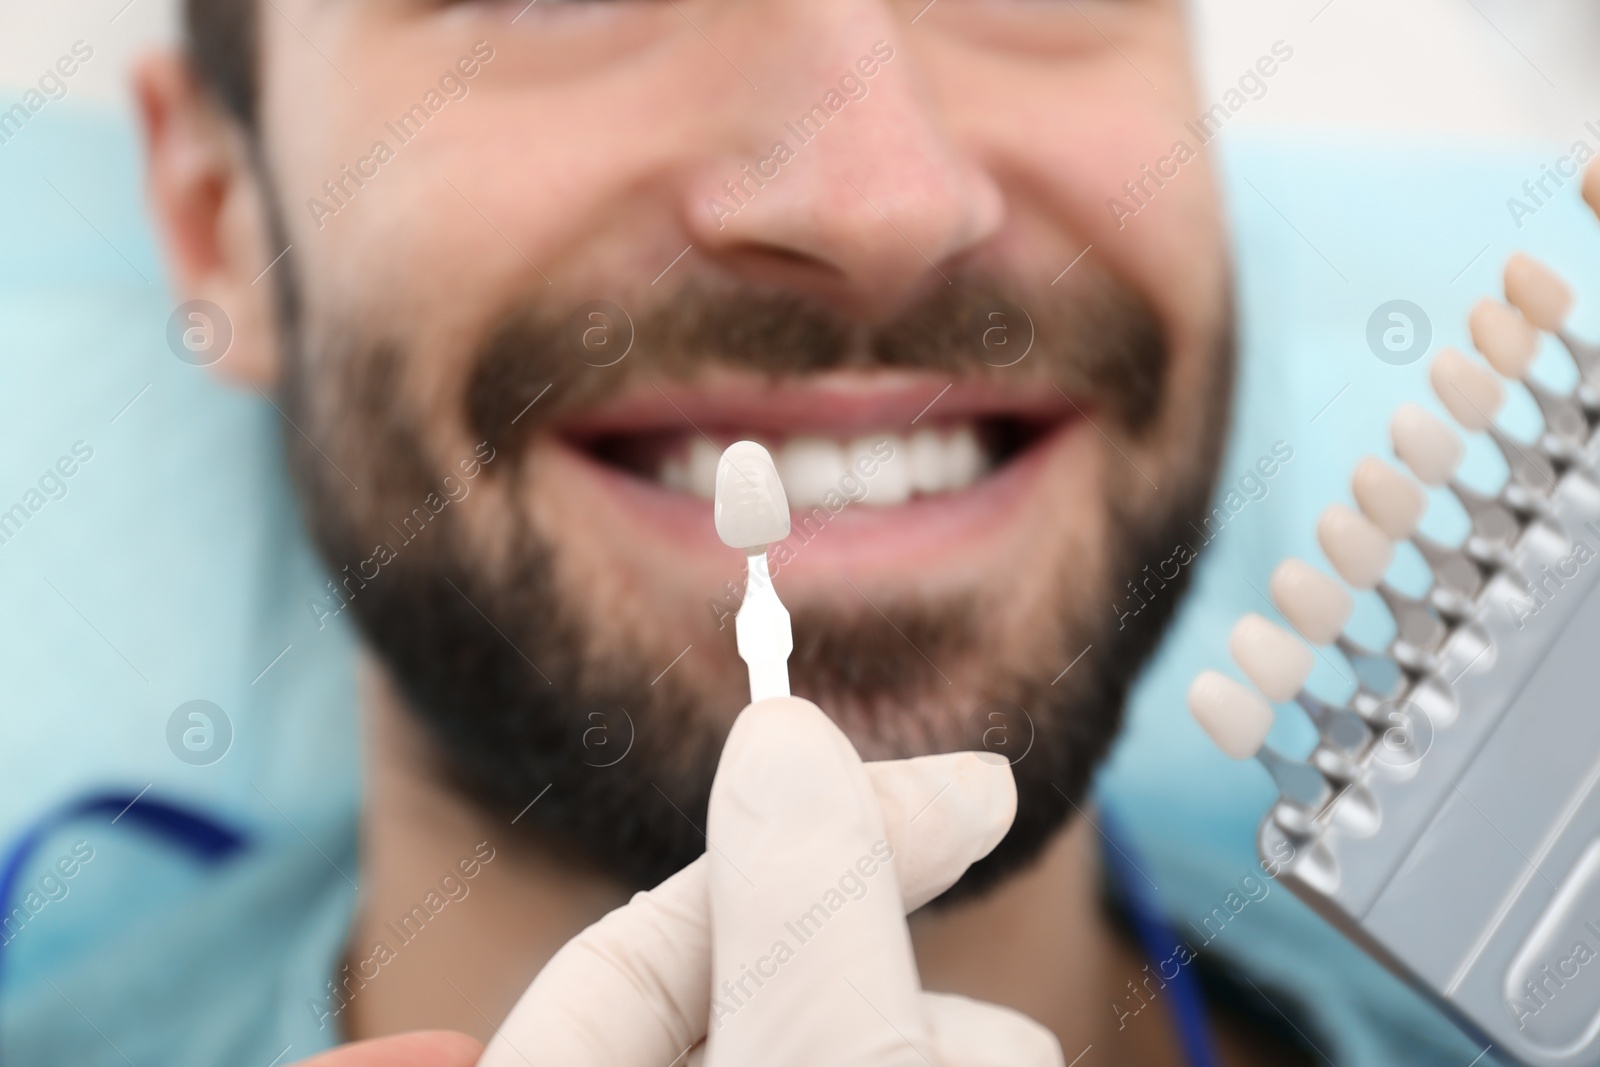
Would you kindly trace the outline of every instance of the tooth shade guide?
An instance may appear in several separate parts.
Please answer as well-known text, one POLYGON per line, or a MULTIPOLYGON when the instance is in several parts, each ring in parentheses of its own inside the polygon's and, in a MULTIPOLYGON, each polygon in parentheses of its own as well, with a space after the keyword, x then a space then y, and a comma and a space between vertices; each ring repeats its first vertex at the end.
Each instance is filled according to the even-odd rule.
MULTIPOLYGON (((1439 511, 1472 521, 1467 538, 1410 536, 1383 580, 1344 629, 1323 623, 1342 653, 1323 660, 1362 688, 1345 700, 1343 723, 1311 699, 1298 699, 1318 728, 1317 747, 1306 761, 1288 760, 1263 745, 1256 758, 1278 780, 1279 794, 1256 828, 1257 852, 1277 880, 1354 942, 1450 1011, 1477 1043, 1461 1062, 1489 1044, 1503 1061, 1586 1067, 1600 1065, 1600 1001, 1573 976, 1592 956, 1596 895, 1600 890, 1600 844, 1594 837, 1600 720, 1594 713, 1594 632, 1600 621, 1600 572, 1566 555, 1600 543, 1599 441, 1591 422, 1600 411, 1600 347, 1562 336, 1582 386, 1571 396, 1517 374, 1487 440, 1469 442, 1400 420, 1395 451, 1433 485, 1449 487, 1439 511), (1426 578, 1428 604, 1397 593, 1415 589, 1406 564, 1426 578), (1394 640, 1370 641, 1368 621, 1393 629, 1394 640), (1502 488, 1487 463, 1500 458, 1511 468, 1502 488), (1553 458, 1545 488, 1526 477, 1553 458), (1540 417, 1534 434, 1517 424, 1536 407, 1540 417)), ((1192 710, 1231 755, 1240 756, 1258 738, 1233 736, 1241 704, 1190 693, 1192 710)), ((1391 540, 1415 527, 1413 505, 1391 513, 1362 489, 1359 472, 1352 486, 1363 510, 1391 540)), ((1278 682, 1235 656, 1259 690, 1276 697, 1295 679, 1278 682)), ((1591 197, 1600 202, 1599 162, 1586 176, 1591 197)), ((1336 559, 1338 528, 1318 538, 1336 559)), ((1557 344, 1540 337, 1539 344, 1554 370, 1557 344)), ((1550 323, 1565 306, 1528 312, 1550 323)), ((1433 382, 1452 385, 1448 363, 1433 382)), ((1273 572, 1273 600, 1287 582, 1273 572)), ((1287 575, 1309 573, 1297 560, 1287 575)))
POLYGON ((1558 333, 1564 326, 1574 301, 1573 291, 1563 278, 1545 264, 1520 251, 1509 257, 1504 270, 1504 287, 1508 301, 1534 326, 1549 333, 1558 333))
POLYGON ((1393 544, 1386 538, 1381 530, 1365 517, 1343 505, 1335 504, 1326 509, 1317 525, 1316 533, 1319 544, 1341 578, 1355 588, 1365 590, 1373 589, 1381 582, 1394 554, 1393 544))
POLYGON ((1427 496, 1423 489, 1409 477, 1375 457, 1368 456, 1359 463, 1352 478, 1352 491, 1362 513, 1391 539, 1397 541, 1406 540, 1414 534, 1427 507, 1427 496))
POLYGON ((1464 456, 1464 446, 1458 436, 1442 421, 1414 403, 1405 403, 1397 409, 1391 422, 1391 443, 1397 456, 1422 483, 1435 487, 1443 486, 1453 478, 1464 456))
POLYGON ((1537 330, 1514 308, 1489 298, 1482 298, 1474 305, 1468 317, 1469 332, 1473 345, 1500 375, 1509 379, 1520 379, 1526 376, 1537 355, 1540 339, 1537 330))
POLYGON ((1445 347, 1438 352, 1429 369, 1430 382, 1436 395, 1457 423, 1470 432, 1483 432, 1491 426, 1505 399, 1505 388, 1495 375, 1485 368, 1471 361, 1457 349, 1445 347))
POLYGON ((1293 700, 1303 687, 1314 666, 1314 655, 1304 642, 1259 614, 1251 613, 1240 618, 1230 633, 1229 648, 1234 661, 1262 694, 1269 700, 1280 703, 1293 700))
POLYGON ((1188 691, 1188 702, 1191 712, 1204 731, 1225 754, 1235 759, 1248 759, 1259 751, 1272 725, 1274 716, 1271 708, 1258 692, 1214 670, 1206 670, 1194 679, 1188 691))
POLYGON ((1271 598, 1280 611, 1302 637, 1316 645, 1332 645, 1344 629, 1354 609, 1354 602, 1349 592, 1338 582, 1300 559, 1291 558, 1283 560, 1274 571, 1269 582, 1271 598))

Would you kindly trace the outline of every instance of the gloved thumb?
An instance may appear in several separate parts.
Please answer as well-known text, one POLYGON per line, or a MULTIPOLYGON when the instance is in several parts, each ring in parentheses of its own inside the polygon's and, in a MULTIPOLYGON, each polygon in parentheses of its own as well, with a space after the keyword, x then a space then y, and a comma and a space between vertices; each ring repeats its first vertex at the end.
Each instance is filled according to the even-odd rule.
MULTIPOLYGON (((569 941, 546 965, 501 1026, 479 1064, 489 1067, 523 1067, 530 1062, 550 1062, 572 1067, 655 1067, 672 1062, 705 1036, 710 1009, 711 966, 705 855, 654 889, 640 894, 569 941)), ((961 752, 865 764, 879 807, 907 912, 941 894, 1006 834, 1016 809, 1016 791, 1008 764, 990 753, 961 752)))

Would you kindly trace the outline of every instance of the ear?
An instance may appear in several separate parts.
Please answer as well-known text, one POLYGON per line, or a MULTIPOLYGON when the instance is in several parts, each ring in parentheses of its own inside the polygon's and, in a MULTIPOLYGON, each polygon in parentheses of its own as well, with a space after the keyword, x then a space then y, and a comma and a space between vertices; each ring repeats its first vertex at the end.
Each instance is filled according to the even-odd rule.
POLYGON ((227 325, 195 319, 219 335, 231 327, 231 344, 212 369, 234 382, 271 390, 279 372, 279 342, 271 275, 262 275, 282 249, 271 248, 265 204, 248 148, 247 133, 200 82, 181 54, 165 51, 144 57, 134 71, 133 88, 145 137, 147 196, 180 301, 205 300, 221 309, 227 325))

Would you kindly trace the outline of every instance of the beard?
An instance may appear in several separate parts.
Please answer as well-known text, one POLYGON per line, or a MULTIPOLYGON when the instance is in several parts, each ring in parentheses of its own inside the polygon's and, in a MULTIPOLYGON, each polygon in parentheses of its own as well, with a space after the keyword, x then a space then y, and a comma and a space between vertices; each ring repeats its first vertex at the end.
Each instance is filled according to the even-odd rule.
POLYGON ((725 736, 744 699, 730 624, 722 631, 724 668, 715 684, 687 671, 669 672, 564 579, 561 542, 515 501, 526 497, 526 447, 567 413, 580 412, 638 382, 690 382, 710 369, 754 372, 776 383, 830 370, 938 370, 958 381, 1028 382, 1088 401, 1116 452, 1161 440, 1160 490, 1108 473, 1102 499, 1072 503, 1100 526, 1057 575, 1015 574, 1016 588, 916 594, 873 607, 801 595, 793 598, 792 690, 819 703, 869 759, 988 747, 1011 760, 1019 799, 1007 838, 944 896, 945 903, 978 894, 1032 862, 1083 803, 1093 774, 1119 731, 1128 689, 1170 620, 1193 567, 1183 565, 1143 611, 1120 615, 1124 583, 1193 542, 1193 523, 1207 512, 1227 417, 1234 358, 1230 320, 1220 314, 1202 396, 1172 396, 1167 340, 1151 308, 1129 288, 1085 263, 1070 290, 1041 300, 994 276, 966 274, 886 325, 866 327, 802 299, 731 284, 690 283, 628 326, 628 357, 613 365, 575 341, 573 310, 543 297, 505 309, 474 349, 458 387, 420 402, 412 381, 426 356, 399 339, 347 322, 303 323, 292 269, 276 274, 287 360, 279 401, 295 429, 285 435, 291 470, 317 549, 336 576, 390 548, 378 577, 342 585, 359 631, 431 741, 436 773, 511 832, 636 888, 653 886, 702 854, 709 792, 725 736), (478 444, 481 507, 441 506, 414 540, 402 518, 464 484, 441 441, 441 419, 478 444), (997 308, 1015 322, 1028 306, 1028 357, 1009 366, 983 344, 997 308), (998 638, 1006 611, 1014 604, 1035 604, 1024 648, 998 638))

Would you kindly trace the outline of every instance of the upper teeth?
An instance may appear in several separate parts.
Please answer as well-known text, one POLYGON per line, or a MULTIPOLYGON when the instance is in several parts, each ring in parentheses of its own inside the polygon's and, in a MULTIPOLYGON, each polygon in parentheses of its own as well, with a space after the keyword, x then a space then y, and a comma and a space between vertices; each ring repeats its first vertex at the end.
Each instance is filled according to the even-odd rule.
MULTIPOLYGON (((881 506, 904 503, 910 496, 960 490, 974 483, 985 471, 989 462, 971 427, 962 427, 946 432, 923 428, 907 436, 894 433, 867 434, 847 441, 799 436, 770 449, 792 509, 829 505, 836 509, 842 499, 881 506)), ((686 457, 668 457, 659 474, 660 483, 711 500, 715 494, 715 475, 721 450, 703 436, 691 437, 686 457)))

